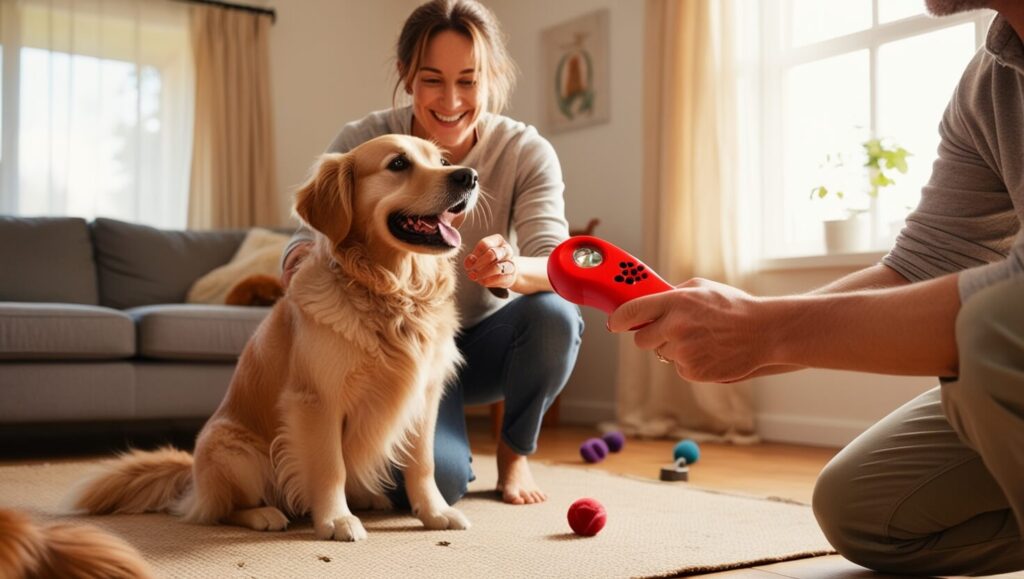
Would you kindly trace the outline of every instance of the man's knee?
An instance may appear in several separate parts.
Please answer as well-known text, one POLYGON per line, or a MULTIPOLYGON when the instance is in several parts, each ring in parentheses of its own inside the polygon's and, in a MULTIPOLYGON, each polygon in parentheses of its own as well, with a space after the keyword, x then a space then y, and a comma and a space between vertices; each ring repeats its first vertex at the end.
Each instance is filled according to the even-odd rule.
POLYGON ((851 486, 853 478, 848 471, 845 456, 841 453, 826 465, 816 480, 812 498, 812 509, 820 528, 829 542, 840 554, 857 563, 857 553, 861 550, 857 546, 855 527, 858 513, 850 507, 854 499, 851 495, 851 486))
POLYGON ((835 457, 821 472, 815 484, 812 499, 812 510, 825 537, 837 552, 849 561, 869 569, 884 572, 903 573, 925 564, 926 552, 916 552, 909 541, 901 543, 886 535, 887 521, 882 519, 884 513, 893 513, 897 496, 891 496, 884 486, 878 487, 864 480, 858 473, 860 465, 865 462, 865 455, 871 453, 872 449, 856 441, 835 457), (893 509, 878 508, 889 504, 893 505, 893 509))
POLYGON ((870 519, 874 510, 857 507, 869 498, 861 494, 860 485, 844 464, 840 455, 825 467, 815 485, 812 501, 813 512, 824 535, 836 551, 846 559, 860 566, 882 572, 902 573, 914 568, 919 558, 912 553, 902 552, 881 532, 885 522, 870 519))

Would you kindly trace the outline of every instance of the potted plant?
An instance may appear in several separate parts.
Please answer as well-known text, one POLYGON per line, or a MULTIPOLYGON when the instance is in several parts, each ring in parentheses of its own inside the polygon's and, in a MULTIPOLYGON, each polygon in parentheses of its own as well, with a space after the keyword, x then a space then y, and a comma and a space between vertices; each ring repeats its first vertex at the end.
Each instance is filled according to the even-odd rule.
MULTIPOLYGON (((896 172, 904 174, 908 171, 907 157, 912 154, 899 145, 877 138, 869 138, 861 144, 859 155, 865 159, 857 171, 854 180, 867 179, 857 184, 851 196, 848 189, 841 185, 821 184, 811 188, 811 198, 824 199, 833 198, 844 215, 824 221, 826 249, 828 253, 847 253, 865 251, 869 248, 870 236, 870 225, 865 216, 870 209, 871 200, 877 198, 880 190, 895 183, 894 176, 896 172)), ((823 166, 833 176, 839 175, 839 183, 849 183, 851 179, 847 159, 840 153, 827 155, 823 166)))

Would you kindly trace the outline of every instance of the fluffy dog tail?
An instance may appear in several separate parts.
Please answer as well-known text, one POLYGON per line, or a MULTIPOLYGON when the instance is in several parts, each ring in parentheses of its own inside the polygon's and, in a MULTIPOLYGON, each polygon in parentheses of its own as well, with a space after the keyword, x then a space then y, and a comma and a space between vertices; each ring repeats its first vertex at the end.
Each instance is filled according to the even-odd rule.
POLYGON ((153 572, 136 550, 121 540, 94 527, 57 524, 44 527, 33 523, 26 515, 10 510, 0 510, 0 577, 29 578, 71 577, 97 579, 103 578, 120 579, 153 577, 153 572))
POLYGON ((168 447, 153 452, 133 451, 104 466, 97 474, 81 483, 67 500, 71 507, 94 515, 105 514, 131 514, 169 510, 191 486, 193 457, 188 453, 168 447))

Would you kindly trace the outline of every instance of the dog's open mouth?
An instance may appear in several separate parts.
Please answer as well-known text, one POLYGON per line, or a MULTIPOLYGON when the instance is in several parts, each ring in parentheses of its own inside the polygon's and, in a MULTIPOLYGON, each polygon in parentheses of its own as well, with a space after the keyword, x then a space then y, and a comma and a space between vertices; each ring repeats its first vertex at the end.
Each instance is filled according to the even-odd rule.
POLYGON ((457 248, 461 243, 461 236, 451 222, 466 209, 467 201, 463 200, 442 213, 434 215, 411 215, 401 212, 393 212, 388 219, 389 231, 398 239, 410 244, 449 248, 457 248))

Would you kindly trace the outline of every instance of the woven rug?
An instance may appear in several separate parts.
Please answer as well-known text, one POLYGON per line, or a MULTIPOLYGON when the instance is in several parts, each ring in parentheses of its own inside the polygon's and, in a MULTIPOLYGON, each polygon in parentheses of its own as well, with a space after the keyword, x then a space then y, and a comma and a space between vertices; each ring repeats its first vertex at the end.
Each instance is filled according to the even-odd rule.
POLYGON ((665 577, 689 575, 832 553, 817 526, 809 506, 699 490, 682 483, 650 481, 573 467, 534 463, 534 476, 549 495, 547 503, 525 506, 504 505, 493 491, 496 475, 493 456, 477 456, 473 463, 478 479, 471 485, 469 496, 457 503, 474 525, 468 531, 427 531, 407 513, 361 514, 370 539, 355 544, 315 540, 309 521, 295 521, 284 533, 262 533, 240 528, 190 525, 164 514, 99 517, 64 517, 56 507, 72 484, 90 470, 88 462, 0 468, 0 507, 16 507, 43 519, 87 522, 113 532, 135 546, 162 576, 173 578, 411 577, 422 578, 480 577, 490 579, 505 577, 599 578, 604 577, 665 577), (590 496, 600 501, 608 511, 608 526, 594 538, 574 536, 566 521, 566 510, 575 499, 590 496))

